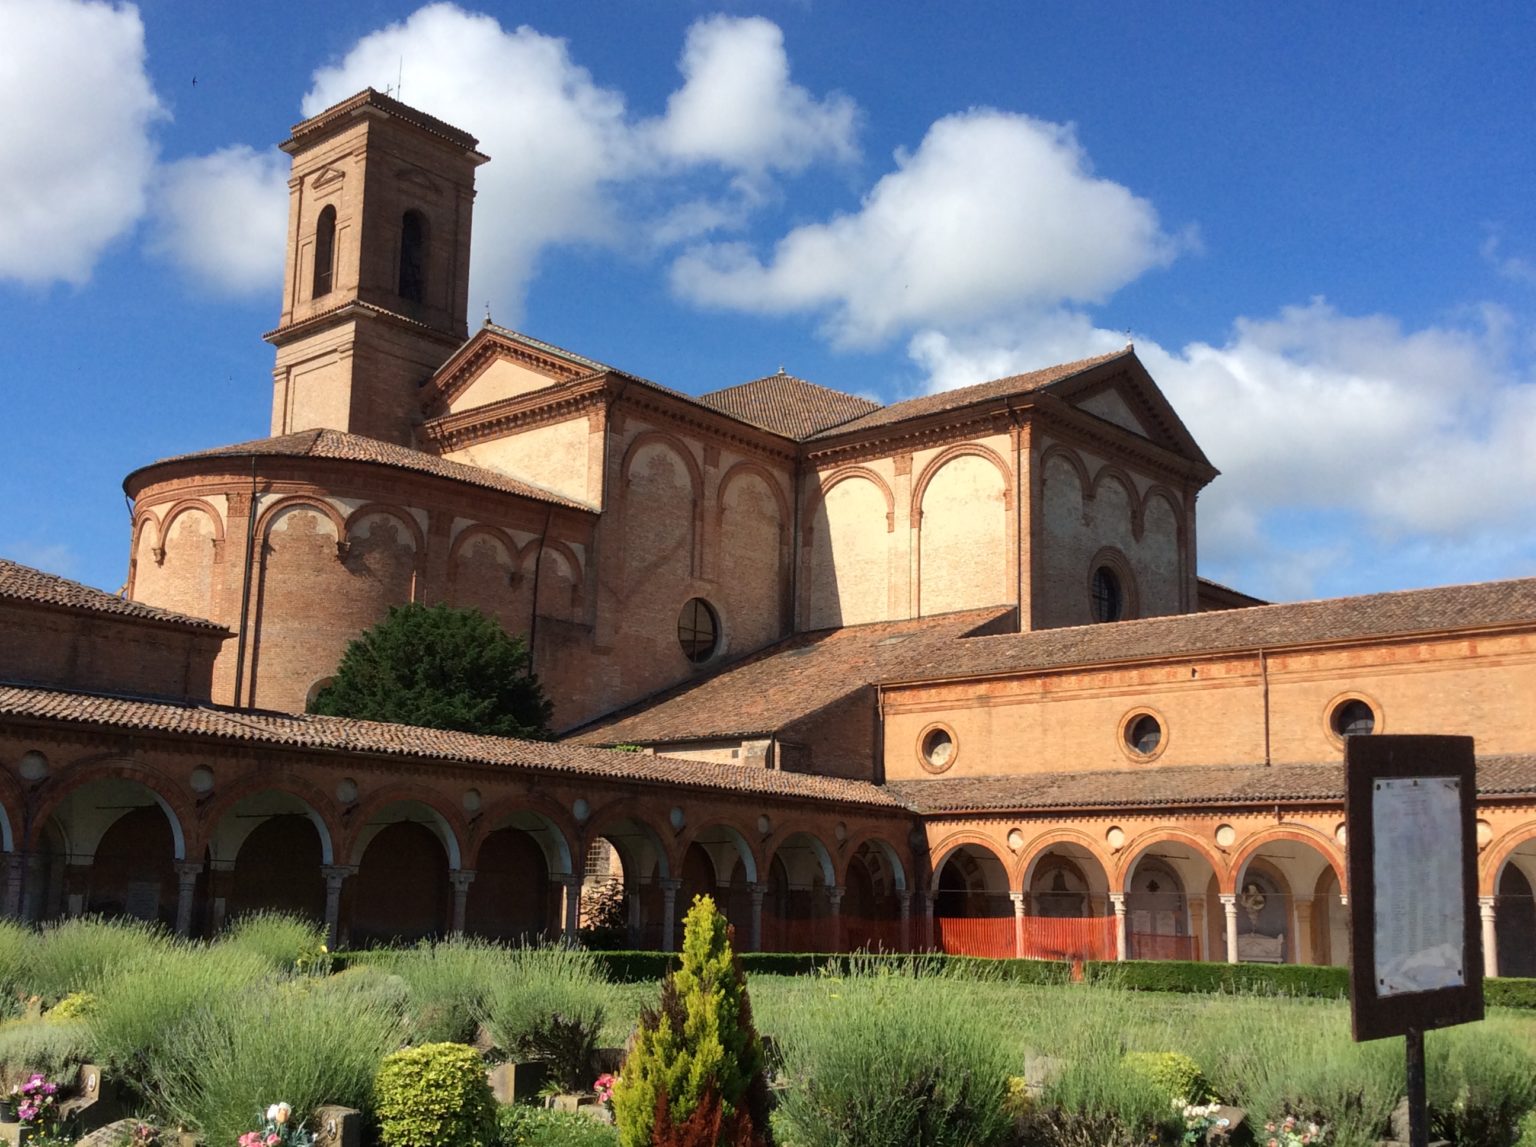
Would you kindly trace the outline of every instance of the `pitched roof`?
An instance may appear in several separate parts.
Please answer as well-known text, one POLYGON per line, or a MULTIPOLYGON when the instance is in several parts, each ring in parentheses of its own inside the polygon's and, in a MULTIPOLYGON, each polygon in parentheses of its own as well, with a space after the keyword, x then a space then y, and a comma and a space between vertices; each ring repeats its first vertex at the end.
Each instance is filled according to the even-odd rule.
POLYGON ((877 681, 918 671, 937 649, 954 643, 955 639, 1012 616, 1012 608, 995 607, 906 621, 874 623, 796 635, 702 679, 681 685, 572 732, 565 740, 581 744, 658 743, 769 735, 877 681))
POLYGON ((1536 578, 1241 608, 975 638, 933 647, 924 665, 908 681, 927 681, 1182 655, 1194 655, 1536 623, 1536 578))
POLYGON ((311 429, 170 457, 134 471, 125 480, 125 488, 139 474, 153 467, 170 463, 210 458, 251 455, 304 457, 370 463, 434 476, 590 512, 590 508, 544 489, 493 470, 457 462, 383 441, 329 429, 311 429))
POLYGON ((781 372, 773 375, 701 395, 697 401, 732 417, 796 440, 803 440, 818 432, 881 409, 880 404, 871 400, 833 390, 781 372))
MULTIPOLYGON (((924 814, 1074 809, 1143 808, 1201 805, 1235 805, 1343 801, 1345 792, 1344 765, 1340 762, 1266 766, 1262 764, 1147 767, 1140 769, 945 778, 890 782, 885 787, 915 811, 924 814)), ((1481 756, 1477 763, 1477 789, 1480 797, 1536 794, 1536 754, 1481 756)))
POLYGON ((309 714, 289 714, 0 685, 0 718, 54 720, 95 727, 201 737, 216 741, 289 747, 302 750, 351 752, 442 763, 446 762, 645 783, 660 783, 784 798, 807 798, 895 809, 901 805, 881 788, 864 782, 653 756, 647 754, 529 741, 309 714))
POLYGON ((220 633, 228 632, 224 626, 212 621, 163 609, 128 599, 0 557, 0 600, 33 603, 80 612, 109 615, 220 633))
POLYGON ((980 402, 1036 391, 1066 380, 1093 368, 1120 358, 1134 359, 1134 350, 1127 348, 1111 353, 933 394, 921 396, 880 408, 864 416, 811 435, 816 440, 880 427, 922 416, 947 412, 980 402))

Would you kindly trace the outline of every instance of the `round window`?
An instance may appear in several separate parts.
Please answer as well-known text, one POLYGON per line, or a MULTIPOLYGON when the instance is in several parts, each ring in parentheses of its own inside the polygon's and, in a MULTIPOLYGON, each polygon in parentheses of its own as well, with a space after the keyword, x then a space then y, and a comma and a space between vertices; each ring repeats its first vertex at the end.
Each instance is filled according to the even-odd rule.
POLYGON ((1124 595, 1120 580, 1114 571, 1108 566, 1099 566, 1094 572, 1091 588, 1093 617, 1096 622, 1112 622, 1120 620, 1124 611, 1124 595))
POLYGON ((1374 732, 1376 721, 1374 711, 1368 703, 1356 697, 1342 702, 1335 707, 1331 716, 1331 726, 1334 733, 1340 737, 1355 735, 1369 735, 1374 732))
POLYGON ((936 725, 925 731, 920 739, 920 753, 922 762, 929 771, 942 772, 953 763, 957 751, 953 732, 944 726, 936 725))
POLYGON ((707 660, 717 651, 719 643, 719 630, 718 619, 712 607, 701 598, 694 598, 685 603, 678 619, 678 640, 684 654, 692 663, 701 663, 707 660))
POLYGON ((1142 714, 1129 724, 1125 732, 1126 743, 1134 753, 1144 756, 1150 756, 1156 752, 1162 740, 1162 728, 1157 718, 1150 714, 1142 714))

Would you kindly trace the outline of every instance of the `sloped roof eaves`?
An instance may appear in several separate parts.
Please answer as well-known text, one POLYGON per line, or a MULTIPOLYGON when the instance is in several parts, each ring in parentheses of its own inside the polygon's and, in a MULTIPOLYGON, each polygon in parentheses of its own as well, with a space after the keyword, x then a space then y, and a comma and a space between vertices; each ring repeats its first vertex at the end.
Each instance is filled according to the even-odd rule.
MULTIPOLYGON (((1344 767, 1338 762, 1266 766, 1261 764, 1151 767, 1145 769, 962 778, 890 782, 887 787, 917 813, 929 815, 985 814, 1007 812, 1149 808, 1297 805, 1342 803, 1345 794, 1344 767)), ((1482 756, 1478 761, 1478 796, 1487 798, 1536 796, 1536 753, 1482 756)))
POLYGON ((783 372, 701 395, 698 402, 729 416, 781 435, 801 441, 821 431, 850 421, 881 409, 878 402, 830 389, 783 372))
POLYGON ((131 493, 137 478, 159 467, 211 459, 250 456, 308 458, 379 466, 494 490, 592 514, 593 508, 542 488, 486 468, 450 460, 394 444, 334 430, 315 429, 173 456, 133 470, 124 480, 124 488, 131 493))
POLYGON ((879 787, 867 783, 570 745, 527 741, 315 715, 235 710, 218 707, 0 685, 0 718, 25 719, 276 746, 316 752, 348 752, 436 762, 515 768, 620 781, 662 784, 773 797, 816 799, 898 810, 904 806, 879 787))
POLYGON ((1134 356, 1129 348, 1107 354, 984 382, 956 389, 917 397, 883 407, 864 416, 813 435, 810 440, 818 443, 846 435, 851 435, 930 415, 946 413, 1020 394, 1031 393, 1072 378, 1119 359, 1134 356))
POLYGON ((1536 624, 1536 578, 1515 580, 1268 605, 965 639, 935 652, 920 675, 885 683, 892 688, 1090 665, 1135 662, 1160 657, 1209 655, 1310 646, 1536 624))
POLYGON ((686 682, 567 733, 566 742, 587 745, 625 743, 660 744, 773 735, 842 699, 892 676, 908 674, 935 646, 956 642, 960 636, 1011 615, 1011 605, 903 621, 874 623, 794 635, 700 679, 686 682))
POLYGON ((183 614, 128 599, 0 557, 0 602, 15 602, 139 621, 220 634, 229 633, 225 626, 211 620, 183 614))

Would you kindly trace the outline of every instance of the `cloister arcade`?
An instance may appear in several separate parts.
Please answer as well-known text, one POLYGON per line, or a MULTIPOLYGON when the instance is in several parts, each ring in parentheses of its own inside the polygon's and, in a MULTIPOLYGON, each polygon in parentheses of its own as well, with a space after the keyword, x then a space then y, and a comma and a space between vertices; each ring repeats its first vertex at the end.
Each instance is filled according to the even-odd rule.
MULTIPOLYGON (((736 798, 690 799, 671 791, 641 799, 582 783, 555 794, 488 778, 483 785, 402 780, 398 770, 360 783, 340 772, 270 766, 216 777, 208 765, 163 769, 111 754, 84 757, 57 769, 36 749, 14 770, 0 771, 0 842, 6 857, 3 910, 34 922, 86 913, 137 917, 186 934, 213 935, 234 918, 262 908, 284 909, 324 921, 334 942, 348 946, 461 933, 511 941, 572 936, 589 921, 584 891, 611 886, 621 898, 624 945, 665 951, 677 946, 680 919, 695 895, 710 893, 730 919, 744 951, 936 950, 984 956, 1344 964, 1348 957, 1345 854, 1336 811, 1319 810, 1306 819, 1144 820, 1136 831, 1085 823, 929 823, 926 843, 910 816, 884 814, 849 823, 817 805, 767 807, 736 798)), ((1481 899, 1488 970, 1536 975, 1536 821, 1511 820, 1501 832, 1480 831, 1481 899)))

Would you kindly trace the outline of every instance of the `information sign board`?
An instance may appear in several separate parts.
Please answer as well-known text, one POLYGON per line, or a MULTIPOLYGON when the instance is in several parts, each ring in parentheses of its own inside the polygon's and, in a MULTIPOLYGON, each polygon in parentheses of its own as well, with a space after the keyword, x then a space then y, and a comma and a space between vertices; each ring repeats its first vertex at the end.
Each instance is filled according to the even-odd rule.
POLYGON ((1351 992, 1355 1040, 1368 1040, 1475 1021, 1483 1017, 1481 933, 1476 899, 1475 758, 1471 737, 1381 735, 1346 738, 1346 821, 1352 949, 1351 992))

